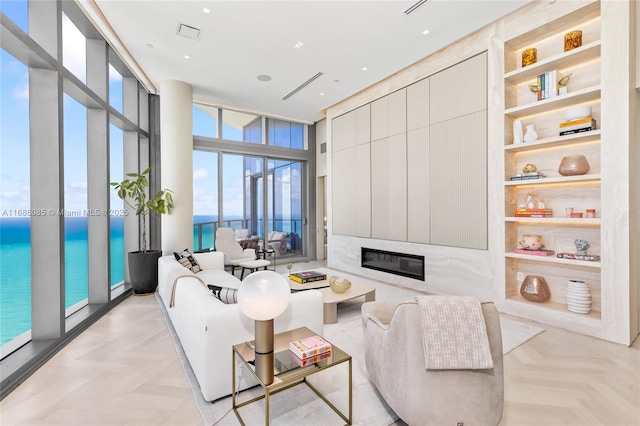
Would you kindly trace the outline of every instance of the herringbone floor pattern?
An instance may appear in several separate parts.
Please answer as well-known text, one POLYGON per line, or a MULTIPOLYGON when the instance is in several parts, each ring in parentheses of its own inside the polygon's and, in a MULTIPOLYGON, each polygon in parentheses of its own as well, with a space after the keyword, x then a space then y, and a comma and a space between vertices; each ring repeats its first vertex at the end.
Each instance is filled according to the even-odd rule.
MULTIPOLYGON (((151 297, 130 297, 67 346, 0 403, 0 421, 1 425, 201 425, 202 421, 193 401, 190 390, 155 298, 151 297)), ((502 425, 640 426, 640 339, 630 348, 542 325, 546 331, 505 355, 505 404, 502 425)))

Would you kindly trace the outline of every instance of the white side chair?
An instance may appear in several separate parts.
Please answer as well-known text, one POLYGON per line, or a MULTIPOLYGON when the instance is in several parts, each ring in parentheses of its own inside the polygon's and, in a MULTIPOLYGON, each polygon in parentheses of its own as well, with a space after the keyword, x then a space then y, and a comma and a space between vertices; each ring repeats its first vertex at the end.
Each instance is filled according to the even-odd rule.
POLYGON ((224 253, 224 258, 225 266, 231 266, 231 273, 234 274, 236 266, 240 266, 240 263, 256 260, 256 254, 255 249, 251 248, 243 249, 236 239, 233 230, 227 227, 221 227, 216 230, 215 247, 217 251, 224 253))

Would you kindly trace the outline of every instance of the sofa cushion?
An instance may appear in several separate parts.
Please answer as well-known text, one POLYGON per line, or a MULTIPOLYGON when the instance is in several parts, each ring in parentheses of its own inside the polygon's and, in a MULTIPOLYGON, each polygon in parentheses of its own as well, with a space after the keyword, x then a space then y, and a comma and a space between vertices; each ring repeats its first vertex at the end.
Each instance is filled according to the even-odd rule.
POLYGON ((224 303, 227 304, 232 304, 237 303, 237 296, 238 290, 232 288, 222 287, 209 284, 206 286, 210 289, 214 296, 224 303))
POLYGON ((202 270, 200 266, 194 256, 190 253, 188 249, 186 249, 179 253, 174 251, 174 256, 181 265, 195 273, 197 273, 202 270))

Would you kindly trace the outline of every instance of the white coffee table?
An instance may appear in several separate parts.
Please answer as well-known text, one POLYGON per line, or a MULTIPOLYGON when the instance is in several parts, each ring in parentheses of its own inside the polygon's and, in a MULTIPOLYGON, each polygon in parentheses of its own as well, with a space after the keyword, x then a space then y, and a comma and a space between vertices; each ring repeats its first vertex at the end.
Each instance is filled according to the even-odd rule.
POLYGON ((337 322, 337 304, 360 297, 365 296, 365 302, 375 301, 375 288, 370 286, 359 284, 352 284, 349 290, 343 293, 336 293, 330 288, 322 288, 318 289, 323 295, 324 317, 324 324, 333 324, 337 322))

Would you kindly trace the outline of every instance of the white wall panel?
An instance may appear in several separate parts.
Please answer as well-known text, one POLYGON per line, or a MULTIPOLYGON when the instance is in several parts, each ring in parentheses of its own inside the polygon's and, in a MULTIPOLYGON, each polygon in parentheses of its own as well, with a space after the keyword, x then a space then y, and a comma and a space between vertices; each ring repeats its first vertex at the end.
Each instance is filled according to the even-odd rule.
POLYGON ((430 100, 429 88, 430 80, 426 78, 415 83, 407 87, 407 130, 412 130, 427 126, 429 125, 429 98, 430 100))
POLYGON ((421 127, 423 128, 407 132, 407 240, 412 242, 429 244, 429 207, 430 203, 429 184, 429 127, 421 127))
POLYGON ((372 142, 371 147, 371 203, 372 207, 371 218, 371 236, 375 238, 402 241, 406 241, 406 202, 407 198, 406 163, 406 138, 405 133, 388 138, 372 142))
MULTIPOLYGON (((354 217, 355 227, 355 235, 359 237, 371 237, 371 144, 367 144, 357 145, 355 149, 355 183, 355 192, 354 196, 355 202, 353 206, 352 213, 354 217)), ((345 186, 348 186, 345 181, 345 186)))
POLYGON ((371 108, 369 103, 355 110, 356 118, 356 144, 370 143, 371 139, 371 108))
POLYGON ((353 184, 355 177, 355 171, 353 167, 355 160, 355 147, 334 152, 332 160, 332 229, 334 234, 355 236, 355 217, 353 209, 355 197, 355 185, 353 184))
POLYGON ((389 136, 401 134, 405 133, 407 128, 407 110, 406 89, 401 89, 389 95, 388 112, 389 119, 388 124, 389 128, 388 132, 389 136))
POLYGON ((332 142, 331 144, 333 152, 339 151, 351 147, 355 145, 356 135, 356 111, 351 111, 332 120, 332 142))
POLYGON ((388 120, 389 122, 388 110, 389 96, 385 96, 379 99, 378 99, 371 103, 371 140, 373 141, 385 138, 389 135, 388 120))
POLYGON ((435 74, 430 77, 430 123, 434 124, 442 121, 487 109, 487 56, 485 52, 435 74))
POLYGON ((481 249, 487 249, 487 172, 486 168, 487 126, 486 110, 439 123, 431 126, 429 139, 430 151, 429 179, 430 185, 430 239, 432 244, 481 249))

